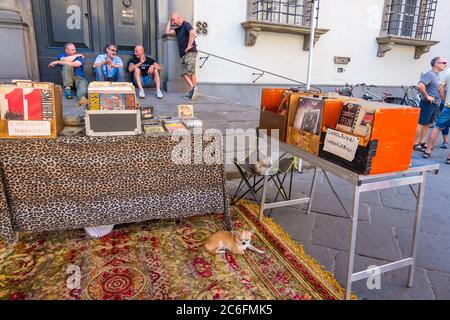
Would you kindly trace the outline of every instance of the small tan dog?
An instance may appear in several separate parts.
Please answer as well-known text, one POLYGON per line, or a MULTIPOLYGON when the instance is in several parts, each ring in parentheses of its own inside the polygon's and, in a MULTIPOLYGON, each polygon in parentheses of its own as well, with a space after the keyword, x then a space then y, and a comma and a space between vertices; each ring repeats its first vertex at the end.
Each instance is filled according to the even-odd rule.
POLYGON ((221 231, 212 235, 209 239, 204 246, 207 252, 212 255, 221 254, 230 251, 235 254, 239 254, 243 255, 247 249, 254 251, 260 254, 264 254, 264 252, 256 248, 250 243, 251 239, 255 232, 243 231, 232 232, 226 231, 221 231))

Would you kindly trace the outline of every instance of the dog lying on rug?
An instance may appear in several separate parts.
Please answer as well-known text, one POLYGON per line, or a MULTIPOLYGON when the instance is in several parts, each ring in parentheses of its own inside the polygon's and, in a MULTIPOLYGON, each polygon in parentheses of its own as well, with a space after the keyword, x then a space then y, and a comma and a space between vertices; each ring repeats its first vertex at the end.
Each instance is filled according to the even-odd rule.
POLYGON ((212 255, 221 254, 225 253, 226 251, 230 251, 235 254, 243 255, 247 249, 256 252, 260 254, 264 254, 264 252, 254 247, 251 243, 251 239, 256 231, 241 231, 233 232, 225 231, 221 231, 212 235, 209 239, 204 245, 205 249, 208 253, 212 255))

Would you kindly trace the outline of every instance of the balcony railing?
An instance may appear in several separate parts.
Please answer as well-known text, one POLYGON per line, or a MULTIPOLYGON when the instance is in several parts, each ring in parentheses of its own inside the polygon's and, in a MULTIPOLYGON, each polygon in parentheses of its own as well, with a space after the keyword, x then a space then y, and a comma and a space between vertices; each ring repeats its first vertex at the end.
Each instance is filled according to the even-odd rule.
MULTIPOLYGON (((312 0, 250 0, 251 4, 250 11, 252 20, 261 22, 265 22, 295 26, 307 27, 311 26, 311 20, 312 0)), ((318 18, 319 14, 317 14, 316 21, 316 28, 318 25, 318 18)))

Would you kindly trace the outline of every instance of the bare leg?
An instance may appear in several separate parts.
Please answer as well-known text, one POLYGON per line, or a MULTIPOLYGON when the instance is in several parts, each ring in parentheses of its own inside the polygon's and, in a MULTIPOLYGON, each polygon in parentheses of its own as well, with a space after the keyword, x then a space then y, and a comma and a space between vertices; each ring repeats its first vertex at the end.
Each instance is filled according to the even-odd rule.
POLYGON ((191 79, 188 75, 184 75, 182 76, 186 83, 190 86, 191 90, 194 88, 194 85, 191 79))
POLYGON ((156 70, 155 68, 153 75, 155 83, 156 89, 159 90, 160 90, 160 83, 161 85, 159 70, 156 70))
POLYGON ((142 83, 142 79, 141 70, 138 68, 137 67, 134 71, 134 78, 139 89, 142 90, 143 88, 142 83))
POLYGON ((425 143, 427 140, 427 136, 429 128, 429 126, 424 126, 422 132, 422 134, 420 136, 420 143, 425 143))
POLYGON ((415 145, 421 143, 425 143, 425 139, 428 127, 429 126, 424 126, 419 124, 417 129, 416 136, 415 145), (425 130, 425 135, 424 133, 425 130))
POLYGON ((192 74, 194 75, 191 75, 190 79, 192 83, 193 88, 194 87, 197 87, 197 78, 196 74, 192 74))

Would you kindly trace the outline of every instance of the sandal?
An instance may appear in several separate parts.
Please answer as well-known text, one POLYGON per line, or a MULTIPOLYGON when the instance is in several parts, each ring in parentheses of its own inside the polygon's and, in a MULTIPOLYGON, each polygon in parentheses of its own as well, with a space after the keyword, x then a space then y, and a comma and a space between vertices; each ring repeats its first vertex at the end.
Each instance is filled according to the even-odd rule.
POLYGON ((427 153, 426 150, 424 153, 423 151, 422 157, 426 159, 429 159, 431 157, 431 153, 427 153))
POLYGON ((449 165, 450 165, 450 158, 447 158, 446 162, 445 163, 449 165))
POLYGON ((420 151, 422 152, 426 151, 426 144, 424 143, 420 143, 422 144, 415 144, 413 149, 416 151, 420 151))

